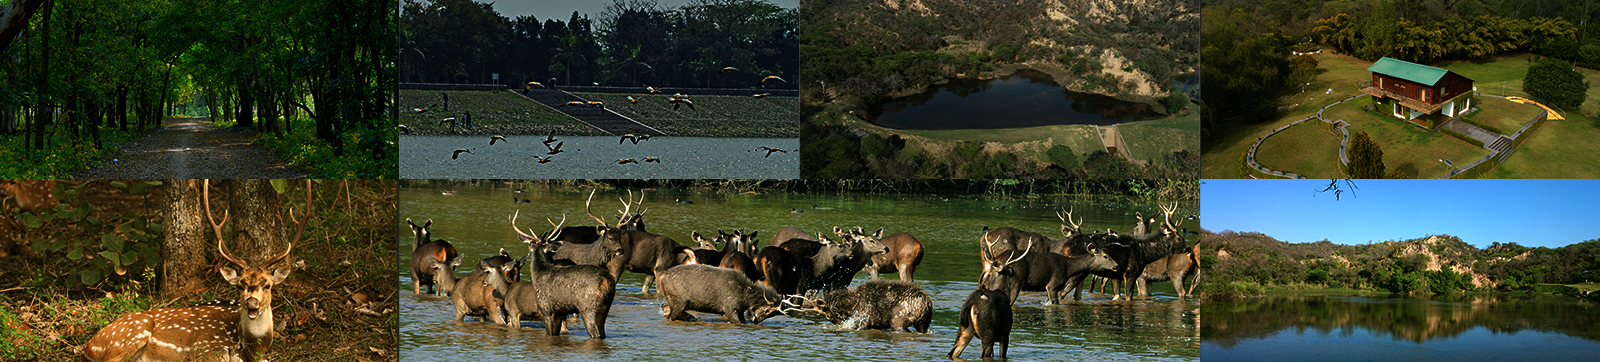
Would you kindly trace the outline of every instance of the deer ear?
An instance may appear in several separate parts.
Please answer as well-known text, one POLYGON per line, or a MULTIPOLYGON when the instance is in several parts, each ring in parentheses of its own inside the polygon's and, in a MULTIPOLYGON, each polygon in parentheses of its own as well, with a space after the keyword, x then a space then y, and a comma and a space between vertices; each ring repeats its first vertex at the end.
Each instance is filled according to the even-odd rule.
POLYGON ((239 273, 234 269, 230 267, 226 266, 219 267, 219 271, 222 275, 226 281, 233 285, 239 285, 240 277, 239 273))
POLYGON ((452 267, 460 265, 466 255, 462 254, 450 260, 448 264, 452 266, 452 267))
POLYGON ((880 227, 872 236, 874 238, 881 238, 883 230, 884 229, 880 227))
POLYGON ((273 271, 272 278, 274 284, 281 283, 289 276, 292 271, 292 267, 287 265, 282 267, 278 268, 273 271))
POLYGON ((426 228, 431 227, 432 221, 430 218, 428 221, 426 221, 424 226, 422 227, 426 228))
POLYGON ((834 233, 839 236, 841 236, 845 234, 845 232, 836 226, 832 227, 834 233))

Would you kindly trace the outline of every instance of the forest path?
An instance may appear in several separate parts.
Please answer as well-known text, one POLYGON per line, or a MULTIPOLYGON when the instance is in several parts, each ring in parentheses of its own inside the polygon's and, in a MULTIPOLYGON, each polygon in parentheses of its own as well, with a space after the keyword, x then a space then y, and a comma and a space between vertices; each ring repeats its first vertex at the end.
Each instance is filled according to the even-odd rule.
POLYGON ((195 178, 249 179, 306 178, 309 172, 296 168, 291 168, 275 154, 256 144, 250 132, 216 127, 210 124, 208 117, 175 117, 165 120, 163 129, 147 137, 139 138, 122 145, 123 152, 89 169, 72 173, 74 178, 184 179, 195 178))

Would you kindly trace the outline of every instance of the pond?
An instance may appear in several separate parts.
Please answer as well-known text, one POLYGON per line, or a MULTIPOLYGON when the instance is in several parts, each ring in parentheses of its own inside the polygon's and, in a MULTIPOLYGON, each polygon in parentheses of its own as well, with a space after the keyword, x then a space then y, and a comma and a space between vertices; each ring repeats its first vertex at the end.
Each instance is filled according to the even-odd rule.
POLYGON ((972 129, 994 129, 1076 124, 1109 125, 1143 120, 1159 116, 1148 104, 1124 101, 1102 95, 1069 91, 1056 84, 1051 77, 1041 72, 1024 69, 1011 75, 992 79, 951 79, 945 84, 930 86, 928 90, 919 94, 887 100, 870 108, 866 118, 880 126, 898 129, 933 130, 972 129))
MULTIPOLYGON (((976 241, 983 227, 1011 226, 1051 234, 1061 227, 1053 212, 1068 207, 1068 199, 1045 197, 984 198, 917 195, 863 196, 859 195, 661 190, 646 193, 647 229, 688 245, 691 231, 706 233, 737 228, 758 231, 763 244, 778 229, 791 225, 813 233, 843 227, 885 228, 885 233, 910 232, 925 244, 925 255, 915 275, 934 298, 935 316, 929 333, 844 330, 819 318, 779 316, 757 325, 729 326, 718 315, 694 314, 704 322, 665 322, 659 313, 660 297, 639 293, 643 275, 624 272, 606 327, 608 339, 589 341, 581 329, 556 337, 546 336, 541 323, 524 321, 518 330, 476 321, 454 322, 451 303, 439 297, 412 293, 409 266, 412 236, 402 220, 433 221, 433 237, 451 241, 468 258, 457 274, 464 277, 476 260, 504 248, 519 256, 527 253, 506 221, 513 211, 520 210, 519 226, 546 231, 545 218, 567 217, 567 225, 592 225, 582 207, 589 190, 566 187, 536 189, 530 184, 519 194, 506 182, 439 182, 429 186, 401 188, 396 241, 400 244, 401 317, 399 324, 401 360, 456 360, 464 356, 491 361, 532 358, 566 360, 942 360, 954 342, 960 305, 975 287, 979 271, 976 241), (532 203, 512 203, 512 197, 529 198, 532 203), (677 204, 676 199, 692 200, 695 204, 677 204)), ((1042 293, 1025 293, 1019 298, 1008 356, 1018 360, 1195 360, 1199 359, 1198 302, 1177 300, 1170 283, 1158 283, 1152 287, 1152 300, 1112 303, 1107 297, 1085 292, 1083 302, 1044 307, 1042 293)), ((1086 218, 1084 228, 1128 227, 1131 211, 1157 210, 1155 205, 1113 200, 1075 200, 1076 215, 1086 218)), ((601 190, 593 204, 595 215, 615 215, 625 190, 601 190)), ((1198 203, 1184 203, 1179 213, 1198 213, 1198 203)), ((977 360, 982 346, 968 348, 963 356, 977 360)), ((853 286, 869 278, 863 272, 853 286)))
POLYGON ((1593 304, 1559 296, 1499 294, 1425 297, 1272 296, 1234 301, 1206 302, 1201 353, 1208 359, 1236 361, 1293 359, 1299 361, 1401 360, 1414 361, 1569 360, 1573 357, 1592 358, 1600 349, 1600 309, 1593 304))
POLYGON ((799 178, 799 138, 750 138, 656 137, 634 144, 630 142, 617 143, 621 138, 614 136, 558 136, 563 153, 551 156, 543 142, 547 136, 523 136, 507 135, 507 141, 489 145, 489 136, 401 136, 399 151, 400 177, 409 179, 514 178, 566 179, 599 178, 701 179, 714 178, 755 179, 799 178), (785 150, 770 154, 759 147, 771 147, 785 150), (471 151, 452 158, 457 148, 465 148, 471 151), (659 157, 660 163, 644 163, 646 157, 659 157), (638 163, 618 164, 622 158, 632 158, 638 163), (550 162, 541 164, 534 156, 552 158, 550 162))

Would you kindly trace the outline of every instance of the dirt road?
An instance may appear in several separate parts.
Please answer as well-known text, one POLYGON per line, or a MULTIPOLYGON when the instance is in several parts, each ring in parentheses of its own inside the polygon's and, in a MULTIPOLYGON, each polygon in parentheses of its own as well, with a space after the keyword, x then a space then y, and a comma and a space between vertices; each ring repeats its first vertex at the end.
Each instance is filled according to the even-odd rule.
POLYGON ((250 179, 305 178, 309 172, 296 168, 288 168, 285 161, 261 146, 253 143, 254 139, 249 132, 216 127, 208 123, 208 117, 170 118, 165 121, 163 129, 147 137, 139 137, 123 145, 121 153, 89 169, 72 173, 74 178, 128 178, 132 179, 199 178, 250 179))

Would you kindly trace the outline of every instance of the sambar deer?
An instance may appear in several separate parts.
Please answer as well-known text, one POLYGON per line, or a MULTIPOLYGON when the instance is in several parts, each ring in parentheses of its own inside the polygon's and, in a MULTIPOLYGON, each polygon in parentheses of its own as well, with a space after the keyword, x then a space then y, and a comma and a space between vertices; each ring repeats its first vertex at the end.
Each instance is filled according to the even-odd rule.
POLYGON ((285 261, 296 243, 300 241, 306 223, 309 219, 311 203, 310 185, 307 181, 307 220, 297 220, 291 208, 290 217, 297 225, 295 236, 281 252, 265 258, 261 263, 253 265, 230 254, 226 248, 222 228, 229 220, 226 210, 222 223, 217 223, 211 214, 209 203, 209 180, 203 192, 207 217, 217 237, 219 254, 241 269, 223 266, 218 270, 230 284, 242 286, 237 302, 231 304, 165 308, 125 314, 102 329, 80 349, 88 361, 265 361, 272 344, 274 329, 271 288, 288 277, 292 269, 285 261))

